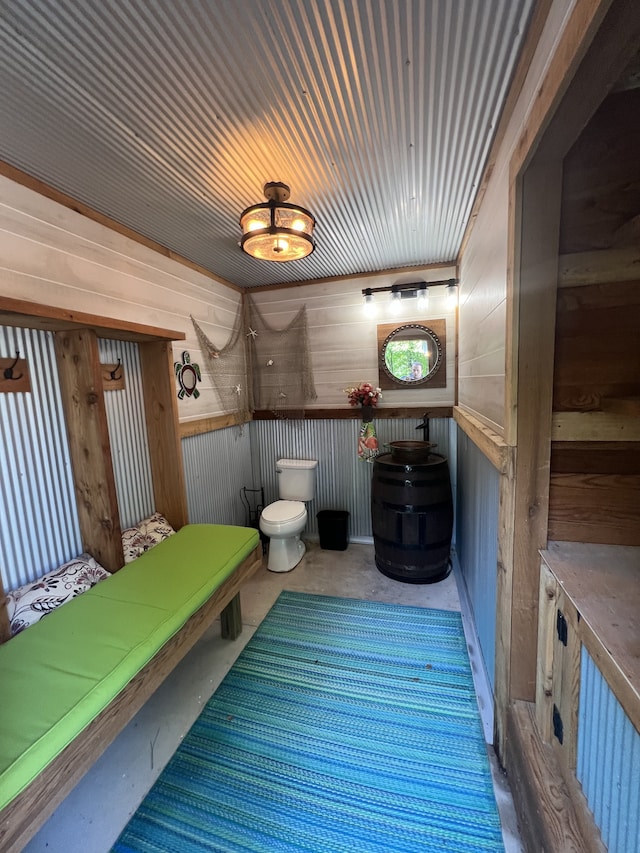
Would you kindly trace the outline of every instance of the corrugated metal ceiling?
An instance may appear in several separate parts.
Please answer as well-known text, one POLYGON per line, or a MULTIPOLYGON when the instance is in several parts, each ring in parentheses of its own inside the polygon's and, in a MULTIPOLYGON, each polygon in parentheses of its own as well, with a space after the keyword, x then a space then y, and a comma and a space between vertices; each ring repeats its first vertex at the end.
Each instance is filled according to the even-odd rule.
POLYGON ((0 5, 0 158, 231 282, 247 286, 339 276, 450 261, 456 257, 534 0, 155 0, 5 0, 0 5), (246 206, 263 201, 262 186, 273 179, 291 185, 291 200, 310 209, 318 219, 316 251, 306 259, 285 264, 255 261, 239 250, 239 214, 246 206))

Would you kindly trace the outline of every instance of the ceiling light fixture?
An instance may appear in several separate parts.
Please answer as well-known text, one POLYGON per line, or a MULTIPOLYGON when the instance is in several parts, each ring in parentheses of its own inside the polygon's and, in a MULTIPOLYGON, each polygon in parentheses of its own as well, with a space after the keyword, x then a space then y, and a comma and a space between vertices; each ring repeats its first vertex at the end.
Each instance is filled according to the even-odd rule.
POLYGON ((313 231, 316 223, 315 219, 309 211, 296 205, 287 203, 290 196, 290 187, 277 181, 265 184, 263 191, 267 201, 250 207, 244 210, 240 218, 240 224, 243 234, 240 244, 243 251, 257 259, 281 262, 301 259, 309 255, 314 249, 313 231))
POLYGON ((388 311, 394 315, 402 313, 402 304, 405 299, 416 299, 416 309, 420 311, 426 311, 429 305, 430 293, 431 288, 438 287, 443 288, 446 295, 446 305, 448 310, 454 310, 457 304, 458 292, 458 279, 453 279, 429 282, 428 287, 426 282, 419 282, 399 284, 375 288, 366 288, 362 290, 364 301, 364 309, 366 316, 373 317, 376 313, 376 305, 373 294, 380 292, 391 292, 391 297, 388 311))

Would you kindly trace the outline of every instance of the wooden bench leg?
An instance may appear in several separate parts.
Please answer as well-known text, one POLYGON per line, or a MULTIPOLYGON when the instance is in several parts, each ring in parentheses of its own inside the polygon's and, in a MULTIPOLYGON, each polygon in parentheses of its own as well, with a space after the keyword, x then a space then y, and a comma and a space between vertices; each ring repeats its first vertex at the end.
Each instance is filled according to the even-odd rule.
POLYGON ((242 621, 240 597, 240 593, 238 593, 221 612, 221 636, 226 639, 235 640, 240 634, 242 630, 242 621))

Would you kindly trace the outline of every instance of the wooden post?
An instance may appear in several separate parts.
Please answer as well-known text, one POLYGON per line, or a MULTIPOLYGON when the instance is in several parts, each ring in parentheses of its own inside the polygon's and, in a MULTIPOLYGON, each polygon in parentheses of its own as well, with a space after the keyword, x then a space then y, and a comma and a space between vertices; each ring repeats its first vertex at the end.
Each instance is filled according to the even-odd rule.
POLYGON ((240 595, 239 591, 236 595, 222 611, 220 616, 221 624, 221 637, 225 639, 235 640, 240 634, 242 630, 242 623, 240 595))
POLYGON ((73 471, 80 529, 83 546, 94 558, 110 572, 118 571, 124 563, 118 507, 103 389, 102 377, 96 333, 90 329, 78 329, 55 333, 55 344, 62 399, 73 471))
POLYGON ((176 387, 174 379, 172 345, 166 341, 149 341, 140 343, 139 347, 145 400, 146 421, 154 494, 155 510, 161 513, 176 530, 188 523, 188 513, 186 497, 186 488, 179 431, 176 387))

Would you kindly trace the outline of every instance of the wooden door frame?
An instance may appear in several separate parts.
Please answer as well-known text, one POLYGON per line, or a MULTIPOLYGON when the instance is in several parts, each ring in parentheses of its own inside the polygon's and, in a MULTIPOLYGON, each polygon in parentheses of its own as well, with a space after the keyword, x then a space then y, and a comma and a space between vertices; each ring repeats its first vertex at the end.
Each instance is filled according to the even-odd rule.
POLYGON ((547 534, 556 295, 563 159, 636 51, 640 37, 636 0, 585 0, 577 3, 559 41, 510 161, 505 402, 505 440, 512 449, 508 471, 501 477, 499 516, 500 535, 497 597, 495 747, 502 762, 508 769, 507 720, 510 706, 517 700, 533 702, 535 695, 539 569, 539 549, 546 546, 547 534))

